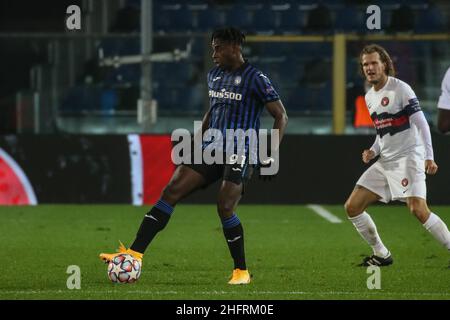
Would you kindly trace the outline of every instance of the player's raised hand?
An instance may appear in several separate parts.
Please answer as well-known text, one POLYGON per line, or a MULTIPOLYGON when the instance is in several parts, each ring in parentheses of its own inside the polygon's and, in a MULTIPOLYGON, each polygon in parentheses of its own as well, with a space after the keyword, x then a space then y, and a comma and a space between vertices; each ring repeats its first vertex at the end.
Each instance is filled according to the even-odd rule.
POLYGON ((373 150, 367 149, 363 151, 362 156, 362 161, 365 163, 367 163, 374 158, 375 158, 375 152, 373 150))
POLYGON ((433 175, 437 173, 438 167, 436 163, 432 160, 425 160, 425 172, 430 175, 433 175))

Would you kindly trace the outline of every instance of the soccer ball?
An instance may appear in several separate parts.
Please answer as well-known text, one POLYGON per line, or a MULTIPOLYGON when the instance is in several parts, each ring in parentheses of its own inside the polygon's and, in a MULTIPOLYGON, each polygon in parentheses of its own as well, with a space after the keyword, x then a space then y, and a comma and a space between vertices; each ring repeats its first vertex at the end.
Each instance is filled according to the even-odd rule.
POLYGON ((110 280, 114 283, 132 283, 138 280, 140 276, 141 272, 141 263, 129 254, 120 254, 115 257, 109 262, 108 267, 108 276, 110 280))

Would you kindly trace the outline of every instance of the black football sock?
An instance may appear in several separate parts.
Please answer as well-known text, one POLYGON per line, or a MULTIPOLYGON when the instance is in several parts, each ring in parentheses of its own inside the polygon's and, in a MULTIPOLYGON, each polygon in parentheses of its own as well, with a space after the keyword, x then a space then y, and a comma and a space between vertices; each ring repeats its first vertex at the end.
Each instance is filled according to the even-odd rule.
POLYGON ((144 253, 147 248, 155 236, 158 232, 164 229, 168 222, 174 209, 167 203, 160 199, 155 205, 145 216, 143 220, 137 233, 136 238, 132 245, 131 245, 130 249, 137 252, 144 253))
POLYGON ((244 247, 244 233, 242 225, 238 217, 234 213, 231 217, 222 220, 223 230, 231 255, 234 261, 234 269, 238 268, 242 270, 246 270, 245 254, 244 247))

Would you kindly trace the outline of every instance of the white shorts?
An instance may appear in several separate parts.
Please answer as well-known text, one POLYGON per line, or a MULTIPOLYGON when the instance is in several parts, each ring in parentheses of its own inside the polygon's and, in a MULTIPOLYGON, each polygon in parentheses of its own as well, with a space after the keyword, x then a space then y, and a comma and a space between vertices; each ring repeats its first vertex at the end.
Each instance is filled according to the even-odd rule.
POLYGON ((409 154, 394 160, 386 161, 379 160, 364 172, 356 184, 369 190, 380 196, 380 201, 386 203, 395 200, 405 201, 409 197, 417 197, 426 199, 426 179, 424 167, 425 162, 422 157, 413 154, 409 154))

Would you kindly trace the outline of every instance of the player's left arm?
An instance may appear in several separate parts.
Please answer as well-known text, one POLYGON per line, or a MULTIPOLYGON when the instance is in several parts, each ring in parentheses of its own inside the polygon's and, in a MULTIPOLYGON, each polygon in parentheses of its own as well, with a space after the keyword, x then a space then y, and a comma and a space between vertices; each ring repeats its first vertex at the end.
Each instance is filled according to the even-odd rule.
POLYGON ((427 121, 422 111, 420 111, 415 113, 410 116, 410 123, 416 126, 424 144, 425 150, 425 170, 427 174, 434 175, 437 171, 438 167, 434 160, 433 150, 430 129, 427 121))
POLYGON ((285 109, 283 104, 280 99, 275 101, 265 103, 266 108, 270 114, 274 119, 273 129, 278 130, 279 134, 279 140, 276 146, 275 150, 277 150, 278 149, 282 139, 284 135, 285 130, 287 126, 288 121, 288 117, 285 109))
POLYGON ((275 173, 266 174, 261 171, 260 172, 260 179, 267 180, 273 179, 271 178, 277 175, 275 174, 278 172, 278 150, 286 128, 288 121, 288 117, 285 109, 280 99, 276 99, 278 100, 269 101, 264 104, 270 115, 274 118, 274 122, 272 130, 277 130, 278 136, 278 141, 272 141, 273 137, 271 138, 268 146, 269 148, 270 157, 266 158, 262 155, 260 171, 261 169, 263 167, 271 167, 273 162, 277 163, 275 166, 277 168, 275 173))
POLYGON ((270 79, 266 75, 259 71, 254 78, 253 86, 256 97, 262 101, 268 111, 274 119, 273 129, 278 130, 279 138, 273 151, 279 150, 278 149, 284 134, 288 121, 288 117, 285 109, 278 93, 272 84, 270 79))
POLYGON ((425 150, 425 172, 428 174, 433 175, 438 171, 438 167, 434 160, 434 156, 431 135, 429 126, 424 114, 420 107, 419 102, 415 94, 411 88, 408 85, 405 89, 404 99, 405 109, 409 117, 410 124, 416 126, 423 142, 425 150))

